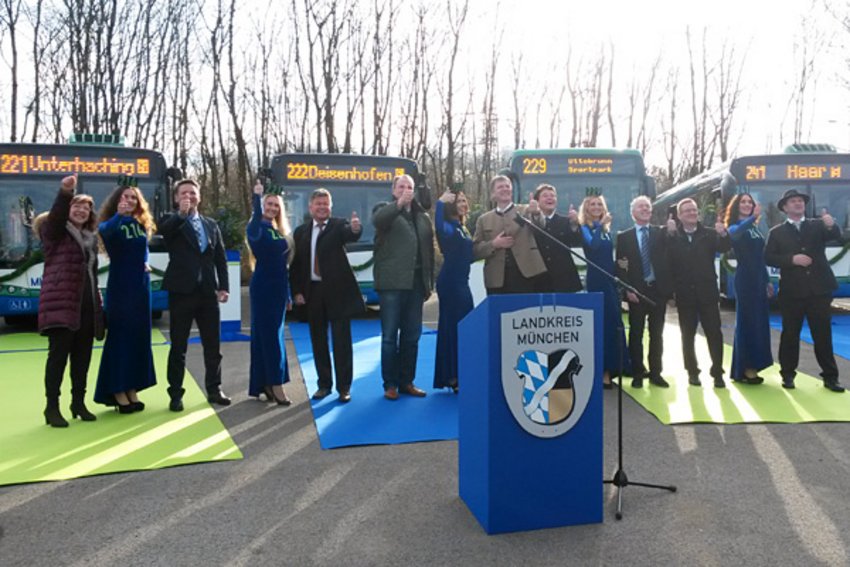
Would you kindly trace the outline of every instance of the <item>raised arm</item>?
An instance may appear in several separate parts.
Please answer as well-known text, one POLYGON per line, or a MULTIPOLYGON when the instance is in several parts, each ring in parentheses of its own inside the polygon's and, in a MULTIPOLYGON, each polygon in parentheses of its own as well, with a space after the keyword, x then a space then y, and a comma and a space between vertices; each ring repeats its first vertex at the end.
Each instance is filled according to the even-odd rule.
POLYGON ((252 216, 246 228, 246 234, 249 242, 256 242, 260 240, 262 236, 263 223, 261 197, 255 193, 252 197, 252 201, 253 211, 252 216))
POLYGON ((732 240, 735 241, 739 240, 755 223, 756 218, 754 215, 738 221, 727 228, 728 232, 732 240))

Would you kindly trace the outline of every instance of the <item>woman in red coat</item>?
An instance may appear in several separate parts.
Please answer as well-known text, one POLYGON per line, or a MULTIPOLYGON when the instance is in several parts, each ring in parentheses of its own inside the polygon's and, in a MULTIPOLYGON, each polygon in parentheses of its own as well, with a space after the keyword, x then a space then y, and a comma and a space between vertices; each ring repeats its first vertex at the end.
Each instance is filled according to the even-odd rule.
POLYGON ((102 302, 97 285, 97 249, 96 222, 93 199, 87 195, 75 195, 76 175, 62 179, 60 190, 49 213, 41 215, 36 219, 34 230, 41 240, 44 254, 44 268, 40 293, 38 321, 39 331, 50 340, 45 372, 46 407, 44 414, 46 423, 54 427, 67 427, 68 423, 59 411, 60 388, 69 357, 72 386, 71 414, 85 421, 93 421, 97 418, 87 410, 84 402, 86 383, 94 337, 103 338, 102 302))

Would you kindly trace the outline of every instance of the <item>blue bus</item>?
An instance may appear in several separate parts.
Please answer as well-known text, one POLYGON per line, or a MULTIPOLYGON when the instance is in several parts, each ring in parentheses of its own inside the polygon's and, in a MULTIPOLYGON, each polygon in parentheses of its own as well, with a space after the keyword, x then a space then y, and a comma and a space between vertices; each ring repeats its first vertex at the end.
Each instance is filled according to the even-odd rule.
MULTIPOLYGON (((843 230, 850 229, 850 154, 838 153, 833 146, 825 144, 794 144, 778 154, 750 155, 737 157, 681 183, 662 193, 654 203, 653 222, 663 224, 677 202, 686 197, 694 198, 700 207, 702 223, 712 226, 719 214, 722 220, 726 205, 736 193, 750 193, 761 206, 762 212, 758 227, 765 236, 770 228, 784 221, 785 217, 775 204, 786 190, 794 188, 810 197, 806 217, 817 217, 826 208, 843 230)), ((850 293, 850 258, 847 253, 849 245, 834 241, 828 245, 827 255, 839 284, 835 297, 847 297, 850 293)), ((734 299, 734 283, 735 263, 734 252, 730 251, 719 258, 719 282, 721 293, 729 299, 734 299)), ((768 268, 772 281, 778 281, 778 269, 768 268)))
POLYGON ((632 226, 630 203, 636 196, 645 195, 654 200, 656 188, 655 180, 647 174, 641 152, 630 149, 570 148, 566 149, 532 150, 520 149, 513 152, 505 172, 513 181, 516 202, 527 202, 529 193, 534 191, 537 186, 544 183, 554 186, 557 191, 559 212, 566 213, 572 204, 577 210, 589 191, 594 191, 604 196, 612 217, 612 234, 632 226))
MULTIPOLYGON (((56 196, 62 178, 75 173, 78 177, 78 191, 92 196, 98 208, 117 185, 119 177, 129 175, 138 179, 139 188, 149 202, 155 221, 171 209, 170 182, 175 170, 168 170, 163 154, 152 150, 124 147, 120 137, 87 134, 73 136, 67 144, 38 144, 8 143, 0 144, 0 313, 10 323, 37 313, 43 266, 40 243, 32 232, 32 220, 40 213, 49 210, 56 196)), ((167 255, 152 243, 150 263, 152 268, 152 310, 157 313, 167 309, 167 293, 161 289, 161 281, 167 262, 167 255)), ((105 289, 109 258, 100 258, 99 286, 105 289)))
POLYGON ((310 218, 308 207, 311 193, 317 188, 326 188, 332 195, 334 216, 349 218, 353 210, 357 212, 362 222, 363 232, 359 241, 347 246, 348 257, 356 276, 367 305, 378 305, 378 297, 375 291, 372 271, 375 229, 371 221, 372 210, 376 204, 391 200, 392 179, 401 174, 410 175, 416 184, 417 197, 426 209, 431 207, 427 187, 415 161, 406 158, 347 154, 326 154, 288 153, 274 156, 271 163, 271 180, 274 185, 282 187, 285 204, 290 223, 293 229, 310 218))

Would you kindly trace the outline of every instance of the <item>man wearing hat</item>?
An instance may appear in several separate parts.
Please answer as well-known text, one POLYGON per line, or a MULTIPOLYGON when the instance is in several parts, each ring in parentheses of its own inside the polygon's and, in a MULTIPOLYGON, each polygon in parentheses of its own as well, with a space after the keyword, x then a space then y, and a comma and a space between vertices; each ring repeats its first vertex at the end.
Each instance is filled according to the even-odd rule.
POLYGON ((805 219, 805 210, 810 197, 796 189, 788 189, 776 205, 786 216, 788 220, 770 229, 765 247, 765 260, 767 264, 780 269, 779 299, 782 318, 782 330, 779 351, 780 370, 783 388, 793 389, 799 358, 799 342, 804 316, 808 321, 813 340, 816 358, 821 369, 824 387, 834 392, 844 392, 844 388, 839 384, 837 365, 833 354, 831 324, 831 306, 832 294, 838 285, 825 254, 825 245, 829 241, 842 239, 841 231, 832 217, 825 210, 819 219, 805 219))

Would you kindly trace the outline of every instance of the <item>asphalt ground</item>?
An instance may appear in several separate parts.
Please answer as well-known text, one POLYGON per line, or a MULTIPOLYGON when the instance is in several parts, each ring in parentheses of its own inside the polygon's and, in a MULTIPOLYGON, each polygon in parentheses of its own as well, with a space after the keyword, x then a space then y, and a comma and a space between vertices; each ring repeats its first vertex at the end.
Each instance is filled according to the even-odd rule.
MULTIPOLYGON (((224 389, 235 401, 218 413, 244 454, 244 460, 0 488, 0 566, 267 565, 850 565, 850 423, 664 426, 630 399, 624 397, 625 471, 631 481, 677 485, 677 493, 632 486, 623 489, 624 519, 615 521, 616 488, 605 487, 604 523, 495 536, 486 535, 458 496, 457 442, 441 442, 320 450, 297 360, 290 350, 291 385, 286 388, 294 404, 284 409, 247 398, 248 348, 244 343, 224 343, 224 389)), ((604 391, 604 458, 606 475, 617 469, 616 392, 604 391)), ((201 346, 191 345, 187 365, 196 377, 202 376, 201 346)), ((801 371, 818 374, 811 345, 802 344, 801 371)), ((731 342, 735 314, 723 310, 725 339, 731 342)), ((844 383, 850 385, 850 362, 838 359, 844 383)), ((425 321, 437 319, 434 301, 427 303, 425 321)), ((430 384, 431 377, 419 377, 419 384, 430 384)))

